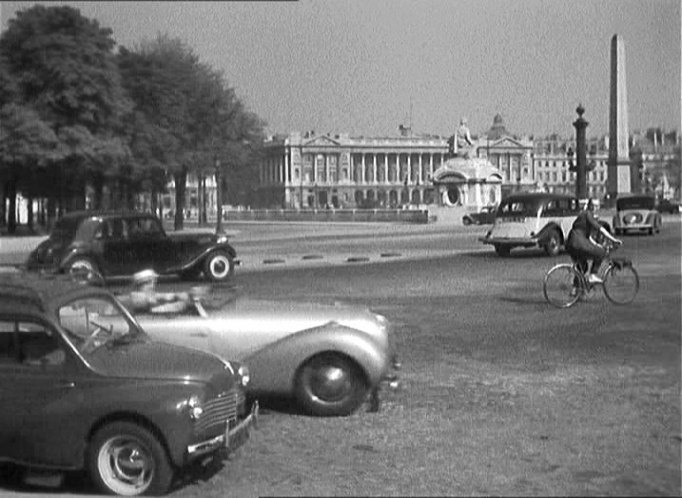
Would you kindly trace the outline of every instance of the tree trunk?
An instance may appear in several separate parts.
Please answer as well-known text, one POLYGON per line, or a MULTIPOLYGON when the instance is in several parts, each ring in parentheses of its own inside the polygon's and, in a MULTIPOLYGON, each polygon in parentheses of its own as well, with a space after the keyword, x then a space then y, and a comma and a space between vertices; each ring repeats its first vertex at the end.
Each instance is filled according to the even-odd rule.
POLYGON ((175 198, 176 208, 174 220, 174 230, 183 230, 183 225, 185 202, 185 197, 187 173, 187 169, 183 166, 180 172, 174 173, 173 174, 175 185, 175 198))
POLYGON ((30 230, 33 230, 34 218, 33 203, 33 199, 30 195, 27 199, 27 225, 30 230))
POLYGON ((7 222, 8 234, 13 235, 16 231, 17 224, 16 201, 16 197, 17 193, 16 188, 17 178, 12 170, 6 185, 6 194, 9 200, 8 213, 8 224, 7 222))

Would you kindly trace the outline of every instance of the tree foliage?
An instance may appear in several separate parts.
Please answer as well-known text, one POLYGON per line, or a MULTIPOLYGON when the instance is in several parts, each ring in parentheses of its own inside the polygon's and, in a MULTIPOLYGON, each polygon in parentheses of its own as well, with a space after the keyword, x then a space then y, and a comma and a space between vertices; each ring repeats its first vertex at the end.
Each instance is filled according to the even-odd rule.
MULTIPOLYGON (((25 163, 28 168, 20 172, 36 181, 42 177, 51 182, 54 177, 53 170, 58 168, 61 184, 83 191, 86 178, 109 167, 112 161, 119 161, 127 155, 127 148, 119 136, 121 123, 120 118, 130 107, 130 102, 122 88, 113 50, 115 43, 110 29, 100 27, 97 22, 83 17, 77 9, 65 6, 58 7, 38 5, 17 13, 0 39, 0 55, 12 95, 11 101, 20 107, 3 111, 16 116, 18 111, 26 118, 38 122, 51 130, 50 140, 56 139, 55 146, 37 148, 34 162, 25 163), (39 165, 44 169, 40 175, 33 169, 39 165)), ((34 138, 13 134, 7 140, 24 141, 24 145, 12 144, 11 149, 26 149, 34 138)), ((36 185, 34 180, 26 188, 34 185, 38 191, 46 191, 46 185, 36 185)), ((4 155, 1 169, 8 170, 10 163, 4 155)), ((64 196, 64 190, 51 194, 64 196)), ((14 213, 9 213, 9 218, 13 219, 14 213)))
MULTIPOLYGON (((161 35, 132 49, 117 47, 110 30, 84 17, 73 7, 37 5, 17 13, 0 38, 0 111, 2 119, 0 141, 0 180, 7 191, 51 198, 60 209, 82 207, 86 182, 95 189, 94 207, 100 207, 104 185, 117 194, 119 203, 130 205, 133 194, 141 191, 162 192, 170 178, 176 180, 176 228, 181 228, 186 179, 190 172, 204 177, 214 173, 217 158, 230 196, 244 194, 233 185, 251 179, 255 171, 250 165, 261 141, 263 124, 257 116, 247 111, 221 73, 202 63, 190 48, 180 40, 161 35), (81 199, 81 205, 64 206, 66 198, 81 199)), ((13 212, 7 214, 10 220, 16 218, 13 212)))

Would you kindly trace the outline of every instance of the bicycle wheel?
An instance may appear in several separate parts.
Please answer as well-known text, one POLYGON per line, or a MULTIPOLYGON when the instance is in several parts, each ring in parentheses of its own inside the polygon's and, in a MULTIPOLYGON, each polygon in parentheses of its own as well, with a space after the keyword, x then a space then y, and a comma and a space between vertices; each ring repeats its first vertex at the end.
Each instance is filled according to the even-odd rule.
POLYGON ((633 301, 637 294, 639 287, 639 279, 636 270, 631 266, 618 266, 611 264, 604 274, 603 287, 606 297, 615 304, 627 304, 633 301))
POLYGON ((546 299, 550 304, 559 308, 566 308, 572 306, 580 297, 584 292, 583 286, 579 284, 581 277, 573 266, 569 264, 559 264, 549 270, 545 276, 543 284, 543 292, 546 299))

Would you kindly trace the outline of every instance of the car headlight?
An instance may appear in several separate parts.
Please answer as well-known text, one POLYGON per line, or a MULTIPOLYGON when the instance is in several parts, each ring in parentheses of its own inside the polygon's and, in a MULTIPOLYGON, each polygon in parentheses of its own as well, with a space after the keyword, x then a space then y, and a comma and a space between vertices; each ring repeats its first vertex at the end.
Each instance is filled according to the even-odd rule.
POLYGON ((193 395, 188 399, 187 404, 189 411, 190 418, 193 420, 197 420, 201 417, 203 413, 203 409, 202 404, 200 399, 197 395, 193 395))
POLYGON ((228 243, 228 236, 224 235, 219 235, 217 238, 216 242, 217 244, 221 244, 228 243))
POLYGON ((242 387, 246 388, 250 382, 250 372, 247 366, 245 365, 240 365, 237 372, 240 377, 240 379, 242 387))

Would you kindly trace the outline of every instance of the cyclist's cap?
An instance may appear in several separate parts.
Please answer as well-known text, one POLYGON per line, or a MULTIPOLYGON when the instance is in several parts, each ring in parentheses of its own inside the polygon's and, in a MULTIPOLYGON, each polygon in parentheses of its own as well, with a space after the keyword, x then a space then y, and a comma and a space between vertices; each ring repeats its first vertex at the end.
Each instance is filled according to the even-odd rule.
POLYGON ((151 269, 146 269, 148 270, 143 270, 134 274, 133 277, 133 282, 138 285, 145 283, 153 282, 157 281, 158 275, 155 271, 151 269))

